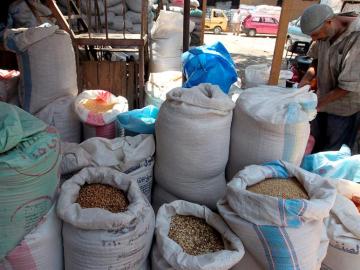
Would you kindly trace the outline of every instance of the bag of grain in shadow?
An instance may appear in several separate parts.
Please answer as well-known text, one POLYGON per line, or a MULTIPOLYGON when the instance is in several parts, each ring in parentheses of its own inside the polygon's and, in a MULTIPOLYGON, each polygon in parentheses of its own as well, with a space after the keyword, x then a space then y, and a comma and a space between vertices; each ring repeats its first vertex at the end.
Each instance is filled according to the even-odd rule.
POLYGON ((154 212, 133 178, 110 168, 99 167, 97 168, 85 168, 62 185, 57 210, 59 217, 64 221, 63 230, 65 269, 72 270, 94 269, 98 270, 119 269, 129 269, 140 270, 147 269, 147 259, 151 246, 155 222, 154 212))
POLYGON ((336 198, 336 190, 330 181, 319 176, 305 171, 289 163, 276 161, 276 162, 267 163, 262 166, 256 165, 249 166, 239 172, 228 185, 225 197, 217 205, 220 213, 228 225, 243 242, 245 247, 260 265, 265 269, 286 270, 295 269, 310 270, 319 269, 322 260, 328 243, 322 236, 324 225, 323 220, 328 216, 336 198))
POLYGON ((291 90, 284 88, 272 86, 263 86, 245 90, 237 100, 232 123, 231 132, 231 139, 229 160, 226 172, 227 180, 231 180, 238 171, 242 170, 245 166, 278 160, 283 160, 292 163, 296 165, 300 165, 305 151, 310 131, 310 126, 309 122, 315 117, 316 113, 317 98, 314 93, 309 92, 309 87, 305 87, 291 90))
POLYGON ((167 94, 167 99, 161 106, 155 126, 155 130, 157 142, 156 147, 155 180, 163 189, 181 199, 205 205, 211 208, 216 208, 216 203, 224 194, 226 186, 225 169, 228 158, 228 153, 230 137, 230 129, 234 104, 230 98, 220 90, 218 86, 207 84, 201 84, 191 88, 175 88, 167 94))
POLYGON ((351 181, 343 180, 337 180, 336 183, 338 192, 335 203, 330 212, 330 217, 325 222, 330 243, 327 251, 327 255, 324 260, 321 268, 325 270, 332 269, 355 270, 359 269, 360 261, 360 185, 351 181))
POLYGON ((152 270, 178 270, 182 269, 191 270, 227 270, 239 262, 244 255, 244 248, 240 240, 229 228, 218 214, 216 214, 206 207, 180 200, 164 205, 158 210, 156 221, 156 241, 153 247, 152 254, 152 270))
POLYGON ((158 210, 163 204, 165 204, 175 201, 180 199, 176 197, 172 194, 163 189, 161 186, 155 183, 153 188, 152 199, 152 206, 156 214, 158 210))

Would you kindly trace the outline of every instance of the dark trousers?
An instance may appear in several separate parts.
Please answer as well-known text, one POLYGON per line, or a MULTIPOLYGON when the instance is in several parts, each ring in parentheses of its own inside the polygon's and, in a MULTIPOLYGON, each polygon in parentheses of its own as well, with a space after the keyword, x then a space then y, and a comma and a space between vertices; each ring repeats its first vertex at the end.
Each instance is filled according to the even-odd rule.
POLYGON ((357 135, 359 127, 360 119, 360 112, 350 116, 339 116, 322 112, 319 112, 316 117, 311 123, 311 133, 315 140, 315 145, 313 151, 315 153, 325 151, 335 151, 339 150, 342 145, 345 144, 351 148, 352 148, 355 142, 357 135))

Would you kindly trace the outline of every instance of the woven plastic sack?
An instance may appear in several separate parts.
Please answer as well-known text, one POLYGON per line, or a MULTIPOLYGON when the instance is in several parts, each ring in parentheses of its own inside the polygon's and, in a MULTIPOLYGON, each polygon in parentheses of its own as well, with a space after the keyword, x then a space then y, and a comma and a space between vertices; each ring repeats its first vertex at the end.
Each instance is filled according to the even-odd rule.
POLYGON ((224 194, 226 186, 225 169, 228 158, 232 112, 234 105, 231 99, 216 86, 208 84, 202 84, 189 89, 179 88, 174 89, 167 94, 167 99, 162 105, 155 125, 157 142, 156 146, 155 181, 168 192, 181 199, 205 205, 213 209, 216 207, 216 203, 224 194))
POLYGON ((76 270, 92 269, 97 270, 120 269, 145 270, 148 256, 151 246, 153 236, 155 221, 155 216, 150 204, 140 190, 136 182, 129 176, 112 169, 104 167, 97 168, 86 168, 68 180, 62 185, 60 195, 57 206, 57 212, 60 218, 64 221, 63 230, 65 269, 76 270), (79 204, 75 202, 78 196, 80 188, 86 183, 100 183, 110 185, 124 191, 129 201, 129 206, 125 212, 113 213, 101 208, 81 208, 79 204))
POLYGON ((17 95, 19 78, 20 76, 20 72, 15 70, 6 70, 0 69, 0 101, 4 101, 6 102, 10 100, 12 98, 17 95))
POLYGON ((356 182, 360 182, 360 155, 351 156, 351 150, 348 146, 344 145, 337 151, 331 151, 321 152, 310 155, 305 156, 302 162, 301 167, 306 170, 312 172, 321 176, 330 178, 339 179, 345 179, 350 180, 356 182))
POLYGON ((75 97, 71 96, 67 96, 58 99, 53 102, 49 104, 43 109, 34 115, 46 123, 54 127, 58 130, 60 137, 62 141, 67 142, 79 143, 81 140, 81 124, 75 112, 74 107, 74 103, 75 97))
POLYGON ((117 116, 117 120, 121 127, 128 131, 132 132, 136 134, 153 134, 155 131, 155 122, 159 112, 158 108, 150 105, 141 109, 136 109, 128 112, 122 113, 117 116))
POLYGON ((0 118, 3 124, 0 128, 0 138, 1 142, 0 153, 0 202, 1 208, 0 231, 0 260, 23 239, 23 237, 31 231, 48 211, 52 205, 56 192, 59 183, 60 147, 59 137, 54 128, 49 128, 41 121, 17 107, 0 102, 0 118))
POLYGON ((288 90, 290 89, 273 86, 263 86, 245 90, 237 100, 232 122, 230 152, 227 168, 227 179, 231 180, 234 175, 246 166, 254 164, 259 164, 276 160, 283 160, 292 163, 296 165, 300 165, 305 152, 310 132, 310 122, 316 115, 317 96, 313 93, 309 92, 309 86, 298 89, 288 90))
POLYGON ((292 270, 296 269, 307 270, 319 269, 327 249, 328 241, 322 238, 324 230, 324 218, 328 217, 330 210, 334 204, 336 196, 336 190, 330 181, 319 176, 303 170, 289 163, 276 161, 262 165, 252 165, 239 172, 229 184, 224 199, 217 203, 219 212, 229 226, 242 241, 245 247, 264 269, 285 270, 292 270), (260 182, 268 178, 289 178, 294 176, 303 186, 310 198, 309 200, 301 199, 285 199, 269 196, 247 191, 247 187, 260 182))
POLYGON ((157 270, 176 270, 180 269, 193 270, 228 270, 242 259, 244 255, 244 248, 242 243, 238 237, 232 232, 220 216, 206 207, 184 201, 179 200, 171 203, 163 205, 158 211, 156 219, 156 242, 153 249, 152 258, 152 269, 157 270), (224 243, 225 249, 220 251, 197 256, 193 256, 185 253, 180 245, 168 237, 170 226, 171 218, 177 214, 182 215, 188 215, 204 219, 206 223, 213 227, 216 231, 220 233, 224 243))
POLYGON ((75 55, 70 36, 67 32, 58 29, 58 26, 54 26, 47 24, 40 25, 42 26, 27 29, 23 28, 17 29, 7 29, 4 34, 4 44, 7 49, 16 53, 19 65, 20 74, 19 95, 21 105, 24 110, 33 114, 38 112, 46 106, 57 99, 64 96, 74 96, 78 94, 75 55))
POLYGON ((0 260, 0 269, 3 270, 63 270, 63 258, 61 228, 61 223, 56 214, 55 206, 53 206, 47 214, 40 220, 35 229, 25 236, 18 246, 17 246, 2 260, 0 260))
POLYGON ((246 67, 245 70, 245 84, 246 88, 256 87, 257 86, 262 85, 266 85, 268 82, 270 74, 270 67, 266 64, 260 64, 256 65, 251 65, 246 67))
POLYGON ((354 203, 350 199, 354 196, 360 197, 360 185, 346 180, 339 180, 336 181, 338 193, 335 203, 330 213, 330 217, 326 221, 327 232, 330 242, 326 257, 323 262, 322 267, 323 270, 335 269, 350 270, 358 270, 360 263, 360 214, 354 203))
POLYGON ((182 57, 183 70, 186 77, 186 82, 184 83, 184 87, 189 88, 204 83, 210 83, 216 85, 218 85, 223 92, 228 93, 232 84, 237 81, 237 74, 235 65, 229 53, 221 42, 217 42, 211 45, 205 45, 191 49, 183 54, 182 57))

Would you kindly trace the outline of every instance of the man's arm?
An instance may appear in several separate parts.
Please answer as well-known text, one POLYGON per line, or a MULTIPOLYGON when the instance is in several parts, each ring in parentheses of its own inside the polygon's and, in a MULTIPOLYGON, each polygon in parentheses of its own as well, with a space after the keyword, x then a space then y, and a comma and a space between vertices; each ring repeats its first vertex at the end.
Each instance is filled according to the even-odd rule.
POLYGON ((330 103, 335 101, 345 96, 350 92, 346 90, 341 88, 336 88, 332 90, 318 100, 318 104, 317 109, 318 111, 322 109, 322 108, 330 103))

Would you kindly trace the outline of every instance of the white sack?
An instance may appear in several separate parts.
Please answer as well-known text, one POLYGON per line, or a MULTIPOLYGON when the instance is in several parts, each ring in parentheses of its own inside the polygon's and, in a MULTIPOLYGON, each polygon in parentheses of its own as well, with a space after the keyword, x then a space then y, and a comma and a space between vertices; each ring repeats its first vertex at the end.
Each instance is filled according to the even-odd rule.
MULTIPOLYGON (((135 12, 139 12, 138 13, 142 11, 142 0, 126 0, 127 7, 131 10, 135 12)), ((151 2, 152 1, 149 1, 149 5, 151 2)))
POLYGON ((160 108, 161 104, 166 100, 166 94, 173 89, 182 86, 182 71, 167 71, 163 72, 155 73, 150 73, 148 81, 145 86, 145 105, 153 105, 160 108))
POLYGON ((146 269, 145 265, 151 246, 154 229, 155 218, 153 210, 141 192, 138 186, 131 177, 109 168, 101 167, 97 168, 86 168, 65 182, 62 186, 57 208, 58 215, 64 221, 63 232, 64 245, 65 269, 70 270, 89 270, 128 269, 139 270, 146 269), (82 209, 76 201, 80 187, 86 183, 101 183, 110 185, 119 188, 125 192, 129 201, 129 205, 127 211, 119 213, 112 213, 106 210, 98 208, 94 208, 82 209))
POLYGON ((81 140, 81 123, 78 118, 75 112, 74 107, 74 103, 75 97, 69 96, 60 98, 49 104, 42 110, 34 115, 46 123, 54 127, 58 130, 60 137, 61 141, 68 142, 79 143, 81 140))
POLYGON ((231 132, 231 140, 229 161, 227 169, 227 179, 231 180, 236 173, 247 165, 256 164, 260 164, 274 160, 283 160, 298 165, 301 163, 306 147, 310 131, 310 126, 309 121, 315 118, 316 112, 317 98, 315 94, 309 91, 308 86, 298 89, 289 89, 272 86, 264 86, 245 90, 237 100, 232 123, 231 132))
POLYGON ((246 88, 249 88, 267 84, 270 74, 270 67, 266 64, 259 64, 257 65, 251 65, 246 67, 245 70, 245 82, 246 88))
POLYGON ((52 102, 61 97, 68 96, 74 96, 78 94, 75 58, 72 42, 68 33, 58 29, 58 26, 51 26, 45 24, 41 26, 27 29, 9 29, 5 31, 4 38, 4 43, 7 49, 17 53, 20 72, 20 85, 19 90, 20 102, 24 110, 32 113, 36 113, 52 102))
POLYGON ((337 184, 338 194, 334 205, 330 212, 330 216, 326 221, 327 231, 330 242, 327 255, 322 266, 324 269, 359 270, 360 260, 360 214, 358 210, 350 199, 354 196, 360 196, 360 185, 351 181, 343 180, 337 180, 337 184))
POLYGON ((178 88, 174 89, 167 94, 167 99, 161 106, 155 126, 155 130, 157 142, 156 148, 155 181, 167 191, 182 199, 206 205, 211 208, 215 208, 217 201, 224 195, 226 184, 224 171, 227 163, 230 137, 230 129, 234 104, 231 99, 216 86, 209 84, 202 84, 198 86, 186 89, 178 88))
POLYGON ((239 172, 228 185, 224 199, 218 202, 219 212, 231 228, 241 239, 245 247, 264 269, 273 269, 277 270, 290 269, 312 270, 318 269, 328 244, 322 237, 324 225, 323 220, 327 217, 336 197, 336 190, 329 180, 306 171, 289 163, 283 162, 272 162, 262 166, 252 165, 239 172), (268 178, 288 178, 295 176, 307 192, 310 198, 309 200, 299 199, 282 199, 246 191, 247 187, 260 182, 268 178))
POLYGON ((45 216, 41 219, 36 228, 26 235, 19 245, 9 252, 5 258, 0 263, 0 269, 5 270, 63 270, 63 255, 62 246, 61 227, 61 223, 56 214, 55 206, 53 206, 45 216))
POLYGON ((206 207, 184 201, 179 200, 162 206, 158 211, 156 219, 156 242, 152 257, 152 268, 155 270, 168 270, 172 269, 176 270, 180 269, 193 270, 227 270, 239 262, 244 255, 244 247, 240 240, 229 228, 219 215, 213 212, 206 207), (180 245, 168 237, 170 226, 171 218, 177 214, 194 216, 203 219, 221 235, 224 242, 225 250, 223 250, 198 256, 193 256, 184 252, 180 245))
POLYGON ((91 155, 82 148, 79 144, 75 143, 70 143, 62 142, 61 145, 62 160, 61 162, 60 169, 61 175, 63 175, 75 173, 82 169, 86 167, 92 166, 91 161, 91 155))

